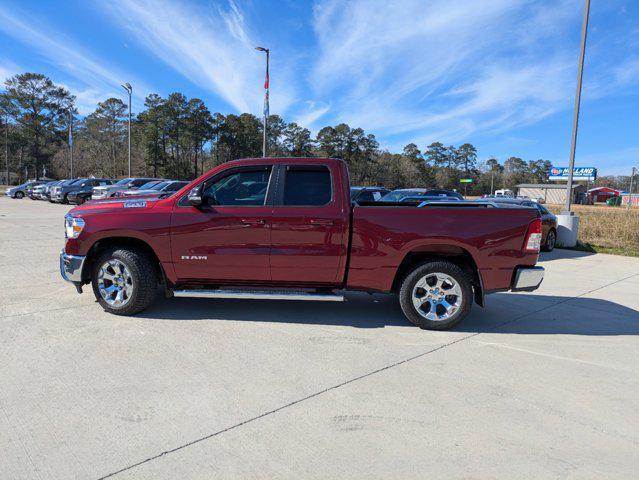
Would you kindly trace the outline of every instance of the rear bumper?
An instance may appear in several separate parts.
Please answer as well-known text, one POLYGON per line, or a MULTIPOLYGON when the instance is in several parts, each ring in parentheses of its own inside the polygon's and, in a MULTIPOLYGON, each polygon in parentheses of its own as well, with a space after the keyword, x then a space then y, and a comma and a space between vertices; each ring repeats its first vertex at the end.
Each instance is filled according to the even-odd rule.
POLYGON ((532 267, 520 267, 516 269, 513 283, 511 289, 513 291, 534 291, 539 287, 544 278, 545 268, 538 266, 532 267))
POLYGON ((69 255, 65 253, 64 248, 60 253, 59 259, 60 267, 60 273, 64 280, 76 284, 82 284, 82 274, 85 258, 85 256, 79 256, 69 255))

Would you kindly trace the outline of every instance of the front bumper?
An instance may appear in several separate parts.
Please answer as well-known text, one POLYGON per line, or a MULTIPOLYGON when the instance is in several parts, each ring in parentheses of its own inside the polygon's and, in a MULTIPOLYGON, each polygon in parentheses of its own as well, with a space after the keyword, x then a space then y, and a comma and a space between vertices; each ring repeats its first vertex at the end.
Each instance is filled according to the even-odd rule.
POLYGON ((60 273, 64 280, 73 283, 77 285, 82 283, 82 272, 86 256, 79 256, 69 255, 65 253, 64 248, 60 253, 59 259, 60 265, 60 273))
POLYGON ((544 278, 545 268, 538 266, 532 267, 517 267, 511 291, 534 291, 539 287, 544 278))

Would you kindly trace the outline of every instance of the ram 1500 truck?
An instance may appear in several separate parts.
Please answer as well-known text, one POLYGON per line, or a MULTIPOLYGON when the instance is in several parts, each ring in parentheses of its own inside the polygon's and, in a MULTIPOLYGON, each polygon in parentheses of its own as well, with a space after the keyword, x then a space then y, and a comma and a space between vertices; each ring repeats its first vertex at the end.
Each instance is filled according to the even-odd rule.
POLYGON ((231 161, 215 168, 167 198, 92 201, 72 209, 65 218, 66 245, 60 254, 60 273, 81 292, 83 285, 91 283, 97 300, 106 311, 122 315, 136 314, 149 306, 162 286, 167 296, 184 297, 341 301, 345 290, 396 293, 406 318, 422 328, 446 330, 467 316, 473 302, 483 305, 485 293, 509 290, 531 291, 538 288, 543 278, 544 268, 536 266, 541 241, 541 221, 536 208, 492 208, 491 203, 463 202, 410 204, 385 202, 351 203, 347 165, 342 160, 309 158, 262 158, 231 161))

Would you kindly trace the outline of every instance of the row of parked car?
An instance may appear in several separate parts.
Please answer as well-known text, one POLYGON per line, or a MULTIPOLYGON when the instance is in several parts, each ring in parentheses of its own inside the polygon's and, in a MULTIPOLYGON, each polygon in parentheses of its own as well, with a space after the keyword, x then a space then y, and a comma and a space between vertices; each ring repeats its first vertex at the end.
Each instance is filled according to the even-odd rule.
MULTIPOLYGON (((66 203, 81 204, 88 200, 101 200, 116 197, 142 197, 149 198, 166 196, 186 186, 189 182, 185 181, 138 177, 115 180, 99 178, 84 178, 46 182, 40 181, 33 181, 5 190, 8 197, 19 198, 28 197, 34 200, 47 200, 54 203, 66 203)), ((424 202, 467 202, 460 193, 451 190, 418 188, 398 189, 391 191, 383 187, 367 187, 351 187, 351 198, 353 203, 360 204, 375 202, 391 204, 395 203, 420 204, 424 202)), ((533 199, 502 196, 492 196, 479 200, 484 202, 488 201, 496 207, 510 207, 515 206, 535 208, 539 211, 542 221, 542 244, 544 250, 549 251, 554 248, 557 237, 557 218, 541 204, 533 199)))
POLYGON ((136 177, 117 180, 101 178, 81 178, 52 181, 29 181, 15 187, 10 187, 5 192, 7 196, 20 199, 26 197, 36 200, 46 200, 53 203, 74 204, 81 204, 88 200, 96 200, 117 197, 143 196, 148 197, 159 197, 176 191, 190 183, 186 181, 136 177))

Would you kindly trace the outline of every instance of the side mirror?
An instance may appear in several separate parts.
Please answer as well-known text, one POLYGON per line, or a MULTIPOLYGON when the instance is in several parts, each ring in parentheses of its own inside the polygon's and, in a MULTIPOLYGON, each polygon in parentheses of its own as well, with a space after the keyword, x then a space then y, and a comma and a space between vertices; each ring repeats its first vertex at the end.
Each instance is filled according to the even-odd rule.
POLYGON ((201 186, 199 186, 194 188, 189 192, 188 199, 189 204, 196 207, 199 207, 203 205, 203 202, 201 194, 201 186))

